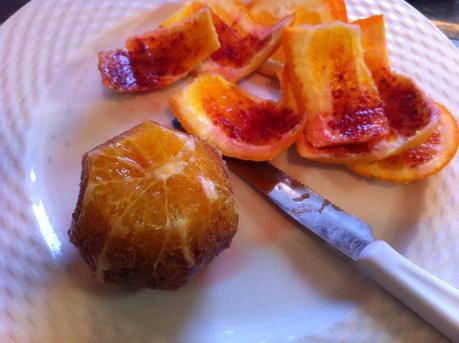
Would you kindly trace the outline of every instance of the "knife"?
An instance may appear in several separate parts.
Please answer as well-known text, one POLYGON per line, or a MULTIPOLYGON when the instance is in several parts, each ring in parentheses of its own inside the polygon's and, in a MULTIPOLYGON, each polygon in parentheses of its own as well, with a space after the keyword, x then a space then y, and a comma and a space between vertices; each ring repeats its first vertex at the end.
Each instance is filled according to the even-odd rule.
POLYGON ((433 276, 408 260, 396 251, 386 241, 374 240, 370 226, 354 216, 346 212, 288 175, 267 162, 257 162, 245 161, 229 158, 225 158, 228 168, 269 199, 287 214, 301 224, 301 228, 310 231, 353 260, 362 270, 379 284, 454 342, 459 342, 459 290, 433 276))

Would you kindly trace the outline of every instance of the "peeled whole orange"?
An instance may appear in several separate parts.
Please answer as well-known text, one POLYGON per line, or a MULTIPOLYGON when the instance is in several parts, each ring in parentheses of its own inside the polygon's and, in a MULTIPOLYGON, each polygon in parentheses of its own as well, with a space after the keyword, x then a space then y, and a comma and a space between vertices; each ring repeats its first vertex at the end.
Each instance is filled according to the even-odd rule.
POLYGON ((205 143, 187 134, 166 128, 153 122, 144 122, 88 152, 84 155, 80 192, 69 234, 71 242, 77 247, 99 281, 137 285, 153 288, 173 289, 183 285, 225 248, 229 246, 237 228, 238 214, 225 166, 217 152, 205 143))
POLYGON ((178 94, 169 99, 173 111, 182 126, 190 133, 202 139, 218 149, 225 155, 246 160, 262 161, 271 159, 294 142, 303 125, 304 117, 290 108, 269 100, 264 100, 254 97, 217 74, 207 74, 198 77, 178 94))

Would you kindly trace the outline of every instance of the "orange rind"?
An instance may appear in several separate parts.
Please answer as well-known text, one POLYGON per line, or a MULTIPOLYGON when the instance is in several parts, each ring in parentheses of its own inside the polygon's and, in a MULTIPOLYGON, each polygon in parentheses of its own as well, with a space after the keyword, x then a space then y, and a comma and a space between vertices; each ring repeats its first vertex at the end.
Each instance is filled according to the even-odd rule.
MULTIPOLYGON (((290 15, 295 16, 290 26, 307 25, 315 25, 337 21, 348 22, 346 6, 344 0, 288 0, 284 1, 270 0, 255 0, 246 5, 255 21, 270 25, 274 24, 284 17, 290 15)), ((268 76, 275 77, 277 73, 283 69, 285 61, 284 53, 281 45, 273 54, 257 71, 268 76)))
POLYGON ((422 143, 402 153, 382 160, 369 163, 360 163, 347 166, 355 172, 366 177, 405 184, 424 179, 439 172, 449 163, 454 156, 457 150, 459 142, 459 129, 456 120, 446 108, 441 105, 437 105, 441 110, 441 116, 438 125, 428 138, 422 143))
POLYGON ((384 16, 376 15, 358 20, 354 23, 361 28, 365 62, 371 72, 377 86, 381 98, 385 105, 385 114, 388 118, 391 130, 389 135, 385 139, 385 144, 388 148, 388 154, 393 155, 409 149, 423 142, 433 131, 440 117, 440 111, 435 104, 412 79, 391 70, 386 46, 384 16))
POLYGON ((304 123, 304 117, 287 107, 272 101, 259 99, 244 91, 217 74, 206 74, 198 77, 178 94, 170 98, 170 103, 173 111, 182 126, 190 133, 202 139, 218 149, 226 156, 255 161, 270 160, 283 150, 289 147, 296 139, 304 123))
MULTIPOLYGON (((392 155, 398 154, 419 144, 429 136, 437 124, 440 112, 433 102, 416 84, 412 79, 394 72, 390 68, 385 39, 384 20, 383 16, 377 15, 355 22, 361 28, 361 40, 363 48, 365 62, 377 87, 379 96, 384 104, 384 114, 387 118, 389 125, 389 132, 381 138, 364 143, 352 144, 342 144, 335 146, 317 148, 310 143, 307 136, 300 135, 297 144, 298 153, 303 157, 322 162, 344 164, 360 162, 369 162, 382 159, 392 155)), ((293 87, 287 81, 282 88, 293 87)))
POLYGON ((142 35, 130 38, 126 43, 126 49, 98 52, 99 68, 104 86, 115 91, 123 93, 148 91, 165 87, 185 77, 192 70, 209 57, 209 55, 220 47, 216 32, 209 9, 202 8, 191 16, 170 26, 161 28, 142 35))
POLYGON ((305 113, 307 117, 304 132, 306 138, 314 148, 320 148, 348 144, 362 143, 375 140, 384 136, 389 132, 389 124, 384 112, 383 104, 378 94, 378 90, 364 61, 359 29, 355 26, 342 23, 333 23, 328 25, 292 27, 285 29, 283 43, 289 77, 295 96, 299 112, 305 113))
POLYGON ((255 21, 250 14, 245 6, 235 0, 206 0, 205 3, 211 8, 214 13, 214 24, 218 33, 221 47, 211 55, 209 59, 198 68, 198 73, 217 73, 223 76, 230 81, 235 82, 247 76, 257 70, 274 52, 280 46, 282 33, 283 28, 290 24, 292 17, 288 16, 283 17, 271 24, 260 23, 255 21))
POLYGON ((230 81, 235 82, 247 76, 252 73, 273 54, 280 44, 282 29, 291 22, 292 16, 285 16, 275 21, 268 23, 254 20, 244 4, 237 0, 203 0, 199 2, 194 2, 184 6, 171 17, 162 23, 163 28, 183 20, 192 15, 197 11, 205 7, 211 10, 214 25, 217 31, 221 47, 216 51, 196 70, 194 74, 218 73, 230 81))

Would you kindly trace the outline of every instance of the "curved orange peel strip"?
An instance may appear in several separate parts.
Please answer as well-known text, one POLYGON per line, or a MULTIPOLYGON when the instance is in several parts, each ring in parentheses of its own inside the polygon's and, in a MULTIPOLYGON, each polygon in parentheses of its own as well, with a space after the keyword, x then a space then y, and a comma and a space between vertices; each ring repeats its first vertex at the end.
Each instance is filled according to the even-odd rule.
POLYGON ((197 72, 202 74, 209 73, 217 73, 223 76, 230 81, 235 82, 247 76, 252 73, 271 56, 281 43, 281 36, 283 28, 289 25, 292 20, 292 16, 287 16, 280 18, 273 23, 268 24, 256 22, 252 17, 245 6, 235 0, 228 1, 224 0, 205 0, 204 2, 211 8, 214 13, 214 24, 218 33, 221 47, 211 55, 209 59, 198 68, 197 72))
POLYGON ((210 56, 195 72, 196 74, 219 73, 229 80, 235 82, 247 76, 253 72, 270 57, 280 44, 281 30, 291 22, 292 16, 285 16, 268 23, 254 20, 252 16, 244 5, 239 0, 203 0, 199 2, 195 2, 184 6, 171 17, 162 23, 162 27, 169 26, 190 16, 203 7, 209 8, 212 14, 213 22, 218 34, 221 47, 210 56))
POLYGON ((440 112, 435 104, 419 87, 411 78, 391 70, 386 45, 384 15, 375 15, 370 17, 358 20, 354 23, 361 28, 365 62, 371 72, 377 86, 381 98, 385 104, 385 112, 390 124, 391 132, 385 139, 385 144, 390 150, 389 155, 397 154, 421 143, 432 133, 440 117, 440 112))
POLYGON ((220 46, 209 10, 203 8, 196 12, 192 16, 170 26, 157 29, 146 34, 130 38, 126 43, 126 49, 98 52, 99 68, 104 86, 118 92, 136 92, 147 91, 165 87, 183 78, 203 61, 220 46))
POLYGON ((332 24, 316 26, 290 27, 284 30, 284 48, 289 75, 297 103, 299 112, 307 114, 307 120, 304 132, 307 140, 316 148, 367 142, 382 137, 389 132, 388 122, 383 109, 383 104, 379 97, 378 91, 369 71, 364 62, 359 29, 355 26, 338 22, 332 24))
POLYGON ((440 112, 431 99, 409 78, 394 72, 390 68, 385 39, 384 18, 381 14, 356 21, 361 28, 365 62, 371 71, 381 98, 385 103, 385 113, 389 121, 390 133, 379 140, 363 144, 358 144, 354 146, 348 145, 317 149, 312 146, 306 139, 300 137, 297 143, 297 147, 300 155, 313 160, 332 163, 346 164, 360 162, 369 162, 385 158, 402 152, 421 143, 431 134, 437 124, 440 112))
MULTIPOLYGON (((294 15, 294 19, 290 26, 305 25, 315 25, 337 21, 348 22, 346 6, 344 0, 286 0, 282 1, 274 0, 255 0, 246 5, 255 21, 272 25, 278 21, 283 17, 289 15, 294 15)), ((275 77, 277 73, 283 69, 285 61, 283 49, 281 45, 273 54, 257 71, 268 76, 275 77)))
POLYGON ((241 159, 261 161, 271 159, 294 142, 304 123, 304 118, 291 109, 278 104, 272 101, 259 99, 245 92, 219 75, 206 74, 201 75, 179 93, 169 99, 173 111, 182 126, 190 133, 202 139, 220 150, 224 155, 241 159))
POLYGON ((347 166, 355 172, 364 176, 392 182, 405 184, 424 179, 432 175, 437 173, 449 163, 456 153, 459 143, 459 128, 456 120, 444 106, 437 104, 441 111, 441 117, 437 127, 429 137, 423 143, 400 154, 378 161, 370 163, 360 163, 347 166))

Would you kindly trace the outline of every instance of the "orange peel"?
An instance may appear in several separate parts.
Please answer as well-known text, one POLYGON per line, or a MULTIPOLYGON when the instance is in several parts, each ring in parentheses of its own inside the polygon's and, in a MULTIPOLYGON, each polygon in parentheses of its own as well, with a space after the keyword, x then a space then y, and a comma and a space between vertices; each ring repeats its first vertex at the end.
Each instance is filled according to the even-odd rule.
MULTIPOLYGON (((255 21, 267 24, 272 25, 284 17, 290 15, 295 16, 290 26, 305 25, 315 25, 337 21, 348 22, 346 6, 344 0, 288 0, 284 1, 270 0, 254 0, 247 5, 251 15, 255 21)), ((285 58, 282 46, 280 46, 273 54, 257 71, 268 76, 275 77, 277 73, 283 69, 285 62, 285 58)))
POLYGON ((170 26, 157 29, 148 33, 128 39, 126 43, 126 49, 121 49, 99 52, 98 57, 99 61, 98 65, 104 86, 115 91, 123 93, 148 91, 165 87, 183 78, 220 47, 216 31, 213 24, 211 15, 208 9, 202 8, 191 16, 170 26))
POLYGON ((424 142, 402 153, 382 160, 369 163, 360 163, 347 166, 355 172, 363 176, 398 183, 405 184, 424 179, 439 172, 449 163, 456 153, 459 143, 459 128, 456 120, 448 110, 444 106, 437 104, 441 111, 441 117, 436 128, 424 142))
POLYGON ((182 126, 190 133, 202 139, 218 149, 225 155, 246 160, 270 160, 283 150, 289 147, 296 139, 304 123, 304 117, 287 107, 269 100, 262 100, 251 95, 236 86, 217 74, 205 74, 198 77, 178 94, 169 99, 173 111, 182 126))
POLYGON ((388 134, 389 126, 378 91, 369 71, 364 62, 359 29, 355 26, 338 22, 330 24, 317 26, 288 27, 284 32, 284 40, 283 44, 290 81, 294 92, 299 112, 306 114, 307 118, 304 134, 314 148, 320 148, 345 144, 351 144, 362 143, 374 140, 388 134))

